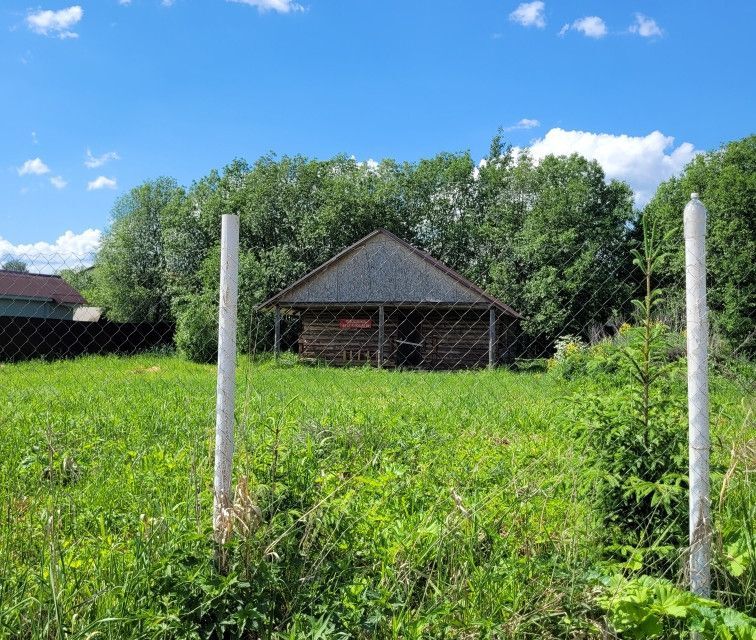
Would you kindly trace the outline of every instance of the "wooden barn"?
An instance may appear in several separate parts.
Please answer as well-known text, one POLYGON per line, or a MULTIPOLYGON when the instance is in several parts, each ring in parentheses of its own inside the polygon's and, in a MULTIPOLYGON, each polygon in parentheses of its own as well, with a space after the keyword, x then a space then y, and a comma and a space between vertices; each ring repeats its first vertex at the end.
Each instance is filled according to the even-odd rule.
POLYGON ((521 315, 436 259, 385 230, 379 229, 363 238, 260 305, 264 309, 275 308, 275 349, 280 352, 282 315, 286 315, 286 327, 298 327, 298 353, 303 360, 338 365, 371 363, 376 366, 444 370, 490 366, 510 360, 515 325, 521 315))

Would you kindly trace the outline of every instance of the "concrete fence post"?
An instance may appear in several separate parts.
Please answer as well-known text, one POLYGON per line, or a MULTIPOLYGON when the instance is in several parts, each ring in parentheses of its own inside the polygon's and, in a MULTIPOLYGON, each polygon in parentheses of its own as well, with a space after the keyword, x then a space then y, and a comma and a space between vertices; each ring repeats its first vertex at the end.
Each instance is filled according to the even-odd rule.
POLYGON ((694 192, 684 210, 685 258, 686 276, 686 310, 689 434, 689 556, 690 588, 693 593, 706 597, 710 596, 711 518, 709 464, 710 443, 709 426, 708 369, 708 320, 706 294, 706 250, 705 246, 707 210, 694 192))
POLYGON ((225 542, 231 498, 232 464, 234 448, 234 423, 238 281, 239 241, 239 216, 226 214, 222 216, 218 351, 214 483, 213 529, 216 543, 221 544, 225 542))

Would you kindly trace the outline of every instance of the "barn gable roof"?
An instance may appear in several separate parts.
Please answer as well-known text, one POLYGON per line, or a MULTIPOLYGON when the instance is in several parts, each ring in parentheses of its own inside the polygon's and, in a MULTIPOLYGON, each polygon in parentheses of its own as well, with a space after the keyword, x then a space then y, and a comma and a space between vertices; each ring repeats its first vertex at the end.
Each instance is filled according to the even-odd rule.
POLYGON ((387 230, 377 229, 341 252, 261 304, 259 308, 268 308, 272 306, 291 307, 332 304, 354 305, 358 304, 455 305, 475 307, 495 307, 513 318, 522 318, 520 314, 429 254, 413 246, 387 230))
POLYGON ((0 270, 0 297, 7 297, 33 299, 48 301, 58 304, 79 305, 87 305, 86 301, 80 293, 59 276, 55 275, 37 274, 4 270, 0 270))

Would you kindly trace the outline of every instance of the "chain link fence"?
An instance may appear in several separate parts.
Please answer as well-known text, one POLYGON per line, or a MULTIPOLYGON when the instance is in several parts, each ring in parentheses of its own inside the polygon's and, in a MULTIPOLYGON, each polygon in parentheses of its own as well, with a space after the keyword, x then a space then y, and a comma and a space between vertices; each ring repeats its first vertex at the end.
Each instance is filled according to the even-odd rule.
MULTIPOLYGON (((555 305, 574 310, 597 309, 568 330, 533 332, 528 316, 419 248, 379 229, 280 291, 248 300, 241 285, 239 320, 230 358, 218 353, 217 304, 200 309, 195 323, 115 321, 85 298, 95 256, 20 256, 27 272, 0 270, 0 396, 2 437, 0 541, 0 634, 7 637, 512 638, 715 637, 754 637, 754 444, 752 379, 707 366, 708 327, 699 287, 686 336, 679 308, 665 300, 654 276, 656 251, 650 229, 636 257, 636 270, 555 305), (216 446, 216 423, 224 420, 232 440, 216 446), (215 359, 236 371, 216 381, 215 359), (220 401, 223 383, 236 404, 220 401)), ((690 250, 687 272, 701 284, 703 253, 690 250)), ((665 291, 685 291, 683 279, 663 283, 665 291)), ((221 265, 236 274, 239 258, 221 265)))

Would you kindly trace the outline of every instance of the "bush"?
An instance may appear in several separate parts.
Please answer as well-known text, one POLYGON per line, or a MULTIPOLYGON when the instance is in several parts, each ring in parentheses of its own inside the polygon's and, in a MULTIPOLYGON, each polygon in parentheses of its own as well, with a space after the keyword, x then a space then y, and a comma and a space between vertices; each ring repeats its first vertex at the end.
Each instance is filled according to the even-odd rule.
POLYGON ((622 559, 628 568, 639 570, 645 565, 659 563, 660 570, 669 570, 686 537, 687 446, 685 377, 682 362, 674 353, 679 336, 661 323, 651 323, 647 337, 644 327, 623 326, 617 336, 593 346, 581 349, 567 347, 555 366, 557 373, 565 376, 585 375, 586 385, 593 385, 593 392, 582 391, 575 399, 570 426, 593 472, 588 484, 590 490, 601 503, 609 547, 615 559, 622 559), (643 383, 643 353, 648 352, 648 384, 643 383))
POLYGON ((614 338, 608 338, 589 346, 578 337, 566 335, 555 342, 555 355, 549 361, 549 370, 563 378, 570 380, 583 376, 595 377, 603 375, 616 373, 624 363, 622 353, 627 341, 627 334, 631 329, 629 325, 623 325, 621 332, 614 338))
POLYGON ((557 371, 560 375, 566 379, 571 379, 578 375, 586 373, 585 368, 587 356, 587 346, 581 338, 570 334, 566 334, 557 339, 555 343, 555 351, 554 355, 548 362, 549 369, 557 371))
POLYGON ((743 611, 750 616, 756 616, 756 598, 752 597, 756 590, 756 495, 756 478, 753 470, 756 459, 756 439, 748 438, 731 446, 729 467, 717 473, 712 477, 712 485, 720 486, 717 499, 713 503, 715 529, 712 561, 713 581, 719 593, 718 599, 729 606, 743 611))
POLYGON ((625 638, 664 638, 669 640, 689 637, 688 630, 697 631, 702 639, 756 640, 756 620, 743 613, 724 607, 716 601, 700 597, 675 587, 670 581, 644 576, 629 580, 621 576, 603 579, 603 592, 598 599, 599 604, 607 611, 611 626, 625 638))
POLYGON ((190 299, 177 313, 176 345, 181 355, 194 362, 203 363, 213 363, 217 358, 217 335, 218 331, 217 310, 217 305, 205 296, 199 295, 190 299))
POLYGON ((602 394, 577 397, 575 406, 578 416, 574 429, 585 456, 596 472, 590 487, 602 504, 610 547, 629 560, 631 569, 640 569, 644 564, 677 557, 678 548, 685 544, 686 530, 687 464, 687 440, 684 385, 671 374, 664 389, 656 388, 651 391, 648 427, 643 427, 639 420, 639 405, 642 401, 642 391, 628 384, 604 389, 602 394))

